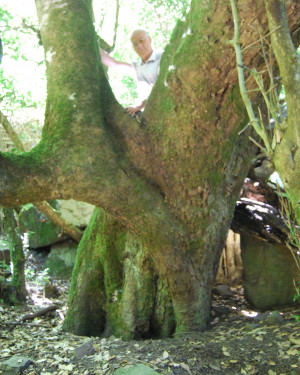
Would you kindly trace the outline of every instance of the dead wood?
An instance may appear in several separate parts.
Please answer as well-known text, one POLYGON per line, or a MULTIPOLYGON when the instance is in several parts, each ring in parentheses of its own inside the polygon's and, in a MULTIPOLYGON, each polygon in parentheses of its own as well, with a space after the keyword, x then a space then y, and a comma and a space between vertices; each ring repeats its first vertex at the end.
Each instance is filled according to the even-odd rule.
POLYGON ((260 239, 271 242, 284 243, 289 241, 289 230, 286 225, 286 223, 279 210, 268 204, 244 198, 241 198, 236 205, 234 216, 231 226, 232 230, 237 233, 251 235, 260 239))
POLYGON ((50 305, 48 307, 38 311, 37 312, 25 315, 21 318, 21 321, 32 320, 37 317, 40 316, 42 316, 48 313, 49 312, 54 311, 59 308, 59 305, 50 305))

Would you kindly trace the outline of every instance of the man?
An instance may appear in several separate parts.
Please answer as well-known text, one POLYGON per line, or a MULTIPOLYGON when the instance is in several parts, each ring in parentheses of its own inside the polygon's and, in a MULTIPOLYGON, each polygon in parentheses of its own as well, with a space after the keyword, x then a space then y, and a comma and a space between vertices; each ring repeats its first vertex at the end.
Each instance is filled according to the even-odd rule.
POLYGON ((153 51, 151 37, 143 29, 138 29, 133 32, 131 36, 131 41, 135 51, 142 60, 131 64, 124 62, 118 61, 100 49, 101 57, 103 64, 109 67, 120 69, 129 74, 135 72, 138 81, 149 86, 144 95, 142 103, 139 106, 126 108, 129 114, 133 115, 137 112, 141 111, 145 106, 146 100, 157 78, 159 72, 161 56, 163 52, 153 51))

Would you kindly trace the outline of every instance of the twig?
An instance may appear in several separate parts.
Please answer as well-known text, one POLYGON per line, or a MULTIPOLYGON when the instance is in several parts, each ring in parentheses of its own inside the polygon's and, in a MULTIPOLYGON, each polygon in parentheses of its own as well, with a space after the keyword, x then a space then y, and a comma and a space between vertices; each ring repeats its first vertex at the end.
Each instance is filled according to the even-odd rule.
POLYGON ((120 0, 116 0, 116 13, 115 20, 114 33, 112 49, 114 49, 116 44, 117 31, 119 18, 120 2, 120 0))
POLYGON ((243 100, 251 123, 255 131, 263 141, 266 148, 265 152, 269 158, 272 154, 272 150, 268 136, 265 127, 260 124, 254 113, 251 101, 250 100, 245 86, 244 67, 242 56, 242 52, 239 39, 240 39, 239 23, 239 19, 237 5, 235 0, 230 0, 234 22, 234 39, 230 42, 234 47, 236 54, 236 60, 238 73, 238 77, 241 95, 243 100))
MULTIPOLYGON (((261 36, 260 39, 259 39, 248 45, 242 49, 242 52, 251 47, 259 42, 261 42, 261 36)), ((264 34, 264 38, 265 38, 275 32, 282 27, 280 26, 277 27, 277 28, 271 31, 265 35, 264 34)))

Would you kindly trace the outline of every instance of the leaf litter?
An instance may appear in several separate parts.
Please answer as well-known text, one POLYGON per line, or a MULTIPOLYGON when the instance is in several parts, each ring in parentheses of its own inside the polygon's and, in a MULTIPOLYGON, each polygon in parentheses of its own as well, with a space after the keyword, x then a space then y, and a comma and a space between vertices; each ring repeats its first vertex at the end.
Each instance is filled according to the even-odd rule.
MULTIPOLYGON (((115 337, 99 338, 81 337, 62 331, 62 319, 66 309, 67 283, 59 280, 54 281, 63 290, 60 299, 47 300, 43 306, 29 305, 18 308, 0 305, 0 362, 15 356, 27 356, 33 363, 21 373, 27 375, 73 375, 113 374, 119 368, 142 364, 150 367, 159 374, 190 375, 209 375, 213 374, 226 375, 244 374, 279 375, 300 375, 300 327, 292 316, 300 314, 296 307, 280 310, 280 319, 277 324, 269 325, 265 319, 255 319, 253 312, 244 299, 241 287, 233 288, 234 296, 227 298, 213 295, 212 318, 209 329, 204 332, 179 334, 169 339, 126 341, 115 337), (36 318, 28 324, 15 325, 11 324, 20 322, 23 316, 52 304, 59 304, 58 310, 36 318), (77 350, 88 343, 92 350, 80 356, 76 355, 77 350), (242 312, 249 311, 251 318, 242 312)), ((269 313, 264 312, 265 317, 269 313)))

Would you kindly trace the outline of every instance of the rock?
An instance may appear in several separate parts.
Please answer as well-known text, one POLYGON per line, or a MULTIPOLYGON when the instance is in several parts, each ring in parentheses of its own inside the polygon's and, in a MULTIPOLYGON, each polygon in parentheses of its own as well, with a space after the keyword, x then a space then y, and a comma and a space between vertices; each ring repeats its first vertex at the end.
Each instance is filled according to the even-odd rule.
POLYGON ((92 355, 96 353, 96 351, 93 345, 93 343, 91 340, 83 344, 77 348, 75 350, 75 354, 78 359, 80 359, 86 356, 92 355))
POLYGON ((115 370, 114 375, 159 375, 158 373, 149 367, 141 364, 142 365, 137 365, 132 367, 120 368, 116 371, 115 370))
POLYGON ((221 316, 226 314, 226 315, 230 313, 230 309, 224 306, 212 306, 212 315, 217 316, 221 316))
POLYGON ((44 288, 44 294, 45 298, 57 298, 60 294, 58 289, 55 285, 48 283, 47 283, 44 288))
POLYGON ((52 246, 51 247, 50 253, 46 260, 45 264, 45 268, 48 268, 48 274, 52 276, 67 279, 71 277, 76 255, 78 245, 73 240, 69 240, 52 246))
MULTIPOLYGON (((65 233, 64 235, 60 227, 56 225, 43 214, 39 211, 31 204, 27 204, 22 207, 19 216, 19 224, 21 229, 24 233, 28 233, 28 244, 30 248, 35 249, 51 245, 65 239, 69 238, 65 233)), ((86 227, 94 210, 94 206, 84 202, 80 202, 73 200, 61 201, 55 200, 50 202, 50 203, 69 224, 79 227, 86 227)))
POLYGON ((72 200, 58 200, 57 203, 58 204, 57 208, 64 219, 69 223, 75 226, 80 227, 86 227, 88 224, 94 209, 94 206, 85 202, 78 201, 72 200))
POLYGON ((249 322, 244 325, 244 330, 248 332, 250 332, 258 328, 260 326, 257 323, 253 322, 249 322))
POLYGON ((27 232, 28 234, 28 243, 29 247, 34 249, 42 247, 48 246, 58 241, 61 237, 61 228, 48 219, 45 215, 41 213, 31 204, 24 205, 19 214, 19 222, 20 228, 24 233, 27 232))
POLYGON ((29 358, 19 356, 15 356, 5 361, 0 364, 1 373, 4 375, 12 375, 21 373, 24 370, 29 367, 29 365, 33 363, 29 358))
POLYGON ((284 318, 278 311, 274 311, 270 313, 262 313, 258 314, 255 318, 255 321, 259 321, 268 326, 279 325, 283 323, 284 322, 284 318))
POLYGON ((233 296, 234 294, 229 286, 227 285, 221 284, 223 285, 218 285, 214 288, 213 289, 213 293, 220 296, 227 297, 233 296))
POLYGON ((241 237, 241 246, 244 271, 243 282, 245 297, 254 307, 265 310, 282 307, 294 303, 295 288, 294 287, 294 281, 299 282, 299 271, 290 250, 283 244, 260 240, 252 236, 243 234, 241 237))

